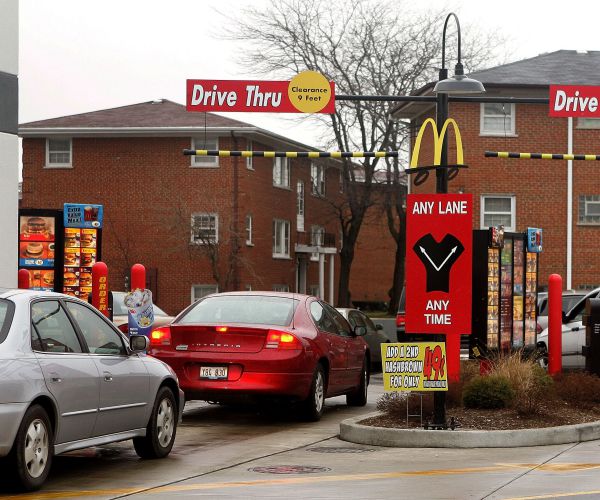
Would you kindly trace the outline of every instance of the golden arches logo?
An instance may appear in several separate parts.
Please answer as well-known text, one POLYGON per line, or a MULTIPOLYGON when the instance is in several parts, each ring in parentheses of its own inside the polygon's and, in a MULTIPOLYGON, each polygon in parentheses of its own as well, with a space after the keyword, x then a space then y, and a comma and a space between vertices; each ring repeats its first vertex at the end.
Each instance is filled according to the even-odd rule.
POLYGON ((449 117, 444 123, 439 135, 438 134, 435 120, 431 118, 427 118, 422 125, 418 133, 414 146, 410 164, 410 168, 414 168, 418 167, 418 159, 420 151, 422 139, 425 132, 429 125, 431 126, 434 144, 434 157, 433 166, 439 166, 441 162, 442 146, 444 138, 447 132, 448 126, 452 125, 455 137, 456 145, 457 165, 463 165, 464 161, 462 142, 460 131, 456 121, 449 117))

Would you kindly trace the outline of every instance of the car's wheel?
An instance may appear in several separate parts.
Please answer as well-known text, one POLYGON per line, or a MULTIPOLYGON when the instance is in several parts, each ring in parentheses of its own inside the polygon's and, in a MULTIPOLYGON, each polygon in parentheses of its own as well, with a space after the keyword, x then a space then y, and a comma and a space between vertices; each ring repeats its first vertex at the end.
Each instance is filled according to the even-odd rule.
POLYGON ((367 398, 369 378, 369 373, 367 360, 366 357, 363 361, 363 364, 360 376, 360 383, 356 390, 346 395, 346 399, 347 405, 352 406, 365 406, 367 402, 367 398))
POLYGON ((325 395, 326 391, 325 371, 321 363, 318 363, 313 376, 309 396, 303 403, 303 417, 308 421, 316 421, 320 420, 324 410, 325 395))
POLYGON ((134 438, 133 441, 136 452, 140 457, 145 459, 162 458, 168 455, 172 448, 176 434, 177 422, 177 410, 175 398, 172 391, 167 387, 162 387, 158 392, 147 428, 146 436, 142 438, 134 438))
POLYGON ((545 345, 543 346, 538 347, 536 358, 537 362, 542 368, 547 369, 548 367, 548 352, 546 347, 545 345))
POLYGON ((12 470, 9 480, 16 483, 19 488, 28 491, 38 490, 46 480, 51 466, 53 454, 53 432, 47 412, 40 405, 32 405, 26 412, 22 420, 11 451, 7 458, 12 470))

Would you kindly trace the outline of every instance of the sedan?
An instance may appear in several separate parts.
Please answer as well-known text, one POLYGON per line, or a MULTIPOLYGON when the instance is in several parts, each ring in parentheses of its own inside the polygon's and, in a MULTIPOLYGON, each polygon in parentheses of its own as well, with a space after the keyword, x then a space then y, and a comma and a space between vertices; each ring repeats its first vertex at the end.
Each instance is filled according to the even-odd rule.
POLYGON ((391 342, 383 331, 383 326, 378 323, 374 324, 372 320, 364 313, 358 309, 344 308, 336 308, 349 322, 352 328, 359 326, 365 326, 367 332, 364 338, 369 346, 370 352, 371 370, 381 370, 381 344, 391 342))
POLYGON ((323 413, 325 397, 346 395, 347 404, 354 406, 366 405, 370 357, 369 348, 363 337, 367 331, 364 326, 351 327, 341 314, 328 304, 314 297, 289 293, 263 292, 231 292, 210 295, 194 303, 176 317, 171 325, 153 330, 151 336, 151 354, 169 364, 176 371, 186 398, 222 402, 238 399, 283 399, 300 403, 304 418, 317 421, 323 413))
POLYGON ((158 360, 142 354, 148 347, 147 337, 133 336, 127 341, 111 322, 90 305, 76 298, 50 292, 0 289, 0 457, 4 457, 0 473, 23 489, 32 490, 39 488, 48 475, 54 455, 82 448, 131 439, 138 455, 143 458, 162 458, 170 453, 183 408, 183 395, 173 370, 158 360))
MULTIPOLYGON (((562 313, 562 365, 564 368, 581 369, 585 369, 585 357, 583 356, 582 349, 586 341, 586 330, 582 323, 586 300, 589 298, 600 298, 600 288, 597 288, 581 298, 575 304, 567 313, 562 313)), ((547 367, 548 359, 548 327, 538 335, 537 342, 538 351, 540 354, 540 362, 542 366, 547 367)))

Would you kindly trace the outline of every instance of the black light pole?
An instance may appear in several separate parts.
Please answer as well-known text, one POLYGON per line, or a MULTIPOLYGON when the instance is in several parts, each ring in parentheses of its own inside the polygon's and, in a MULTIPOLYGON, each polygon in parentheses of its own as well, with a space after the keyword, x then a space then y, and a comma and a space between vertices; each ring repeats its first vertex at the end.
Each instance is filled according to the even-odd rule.
MULTIPOLYGON (((439 137, 448 118, 449 110, 449 94, 482 93, 485 89, 481 82, 465 77, 461 58, 461 37, 460 24, 457 15, 451 12, 446 18, 443 29, 442 48, 442 58, 438 81, 433 90, 436 95, 436 124, 439 137), (448 78, 448 71, 445 65, 445 52, 447 24, 452 16, 455 20, 457 27, 458 46, 457 61, 455 68, 455 74, 452 78, 448 78)), ((447 133, 442 137, 440 164, 436 171, 436 193, 443 194, 448 193, 448 150, 447 133)), ((447 428, 445 407, 446 397, 445 391, 435 391, 434 396, 434 426, 443 428, 447 428)), ((445 335, 439 335, 436 341, 445 342, 445 335)))

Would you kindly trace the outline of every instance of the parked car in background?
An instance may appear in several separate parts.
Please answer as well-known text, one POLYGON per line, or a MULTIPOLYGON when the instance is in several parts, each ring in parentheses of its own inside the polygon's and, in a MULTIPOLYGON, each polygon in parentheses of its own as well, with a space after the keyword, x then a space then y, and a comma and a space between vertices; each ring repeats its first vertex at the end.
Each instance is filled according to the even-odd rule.
POLYGON ((406 299, 405 296, 405 287, 403 287, 400 298, 398 310, 396 317, 397 338, 398 342, 404 342, 405 340, 404 336, 405 332, 405 303, 406 299))
POLYGON ((317 420, 322 416, 325 398, 346 394, 347 405, 364 406, 367 400, 370 358, 369 348, 363 337, 366 333, 366 326, 351 327, 344 317, 331 306, 315 297, 289 293, 265 292, 230 292, 206 296, 185 309, 170 325, 154 329, 151 336, 151 354, 171 365, 177 374, 186 398, 222 402, 238 399, 281 399, 300 403, 305 419, 317 420))
MULTIPOLYGON (((585 303, 588 298, 600 298, 600 287, 588 293, 579 299, 567 313, 563 313, 562 330, 562 364, 564 368, 570 368, 581 369, 585 368, 585 358, 582 353, 582 348, 585 344, 585 328, 582 323, 582 320, 585 307, 585 303)), ((540 362, 542 366, 547 367, 548 359, 548 328, 546 328, 537 336, 537 345, 540 356, 540 362)))
MULTIPOLYGON (((538 323, 540 331, 548 327, 548 292, 540 292, 538 295, 538 302, 537 306, 538 312, 538 323)), ((584 291, 578 291, 568 290, 562 292, 562 311, 566 313, 582 298, 588 293, 584 291)))
POLYGON ((0 457, 7 457, 0 469, 0 477, 17 482, 25 491, 40 488, 48 475, 54 455, 82 448, 131 439, 139 456, 145 458, 167 457, 172 448, 184 401, 174 371, 159 360, 138 354, 148 348, 148 338, 134 335, 128 340, 96 309, 76 298, 51 292, 0 289, 0 457))
MULTIPOLYGON (((128 292, 113 291, 113 323, 124 333, 128 334, 128 310, 124 303, 124 299, 127 293, 128 292)), ((154 320, 153 327, 160 327, 168 324, 175 318, 169 315, 155 304, 153 304, 154 320)))
POLYGON ((364 338, 369 346, 370 352, 370 371, 381 371, 381 344, 392 342, 384 332, 381 324, 375 323, 363 312, 357 309, 347 308, 337 308, 344 318, 348 320, 352 328, 365 325, 367 332, 364 338))

